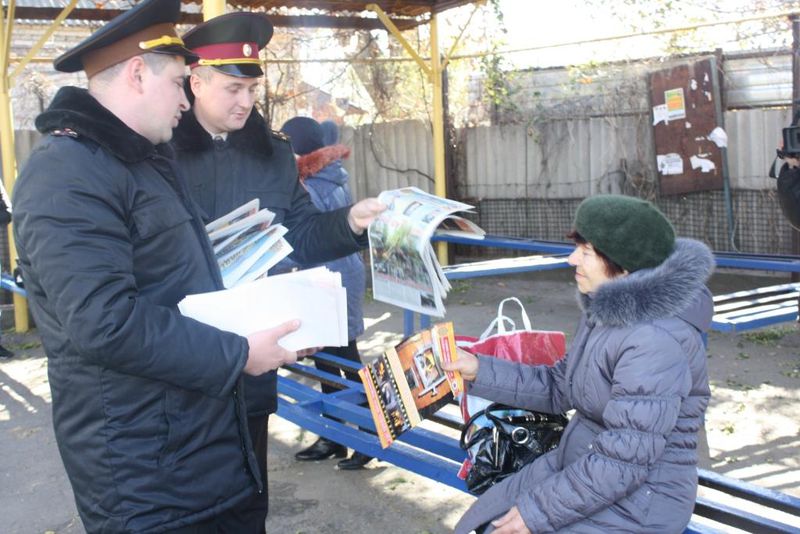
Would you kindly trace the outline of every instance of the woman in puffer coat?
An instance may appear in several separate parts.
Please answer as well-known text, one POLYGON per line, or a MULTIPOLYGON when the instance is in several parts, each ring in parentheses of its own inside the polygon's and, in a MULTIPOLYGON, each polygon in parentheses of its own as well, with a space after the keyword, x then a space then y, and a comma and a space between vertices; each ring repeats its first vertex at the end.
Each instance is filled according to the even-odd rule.
POLYGON ((651 203, 629 197, 602 194, 585 200, 578 209, 572 234, 577 246, 568 261, 575 267, 582 315, 575 338, 566 357, 553 367, 527 366, 463 352, 451 367, 459 369, 470 383, 470 393, 502 403, 550 413, 575 411, 557 447, 484 493, 458 522, 456 534, 465 534, 473 530, 492 533, 601 532, 681 533, 690 520, 697 492, 697 437, 710 396, 703 333, 711 323, 712 301, 705 284, 713 269, 714 259, 706 245, 690 239, 675 239, 672 225, 651 203))

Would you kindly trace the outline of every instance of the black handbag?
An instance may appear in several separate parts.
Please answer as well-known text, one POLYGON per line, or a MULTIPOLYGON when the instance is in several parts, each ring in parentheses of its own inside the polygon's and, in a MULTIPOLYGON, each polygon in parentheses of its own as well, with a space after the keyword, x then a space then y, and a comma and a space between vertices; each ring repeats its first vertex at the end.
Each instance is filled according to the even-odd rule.
POLYGON ((476 495, 480 495, 492 486, 517 471, 543 454, 557 447, 562 433, 569 420, 562 414, 547 414, 494 403, 473 415, 462 430, 460 445, 467 452, 471 465, 465 481, 470 492, 476 495))

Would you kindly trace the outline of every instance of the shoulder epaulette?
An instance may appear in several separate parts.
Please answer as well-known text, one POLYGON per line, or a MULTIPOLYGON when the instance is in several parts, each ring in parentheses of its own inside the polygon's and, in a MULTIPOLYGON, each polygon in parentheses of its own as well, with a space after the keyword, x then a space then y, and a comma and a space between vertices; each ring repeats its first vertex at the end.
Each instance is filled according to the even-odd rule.
POLYGON ((285 142, 289 143, 289 137, 285 134, 279 131, 271 130, 271 133, 273 137, 285 142))
POLYGON ((63 129, 58 129, 50 131, 50 135, 57 136, 61 136, 59 137, 65 136, 74 138, 78 138, 79 134, 73 130, 69 128, 61 128, 63 129))

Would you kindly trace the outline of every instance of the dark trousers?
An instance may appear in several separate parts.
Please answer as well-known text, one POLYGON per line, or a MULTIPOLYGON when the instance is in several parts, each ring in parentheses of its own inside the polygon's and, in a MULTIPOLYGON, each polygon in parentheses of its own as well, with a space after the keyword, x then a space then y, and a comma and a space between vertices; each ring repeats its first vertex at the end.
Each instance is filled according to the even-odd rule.
MULTIPOLYGON (((268 425, 269 415, 248 416, 248 425, 252 443, 257 460, 264 490, 261 494, 255 493, 246 500, 240 503, 234 508, 223 513, 216 518, 216 530, 210 531, 219 534, 265 534, 265 523, 268 512, 268 486, 267 463, 268 425)), ((197 534, 206 534, 206 531, 197 531, 197 534)), ((189 531, 185 534, 195 534, 194 531, 189 531)))
MULTIPOLYGON (((351 339, 346 347, 325 347, 320 351, 336 356, 361 364, 360 354, 358 349, 356 339, 351 339)), ((337 367, 327 364, 323 362, 315 361, 315 365, 317 369, 331 374, 338 375, 344 374, 345 378, 355 382, 360 383, 360 376, 355 372, 348 372, 342 371, 337 367)), ((331 393, 339 390, 332 386, 323 383, 321 386, 323 393, 331 393)))
MULTIPOLYGON (((359 364, 361 363, 360 354, 358 349, 356 339, 351 339, 346 347, 324 347, 321 351, 332 355, 341 357, 359 364)), ((337 367, 315 360, 315 365, 317 369, 334 375, 342 375, 349 380, 360 383, 361 379, 357 372, 352 372, 344 371, 337 367)), ((322 383, 321 387, 322 393, 332 393, 340 390, 330 385, 322 383)), ((362 430, 369 430, 364 428, 358 427, 362 430)), ((339 420, 331 417, 331 419, 339 420)), ((368 407, 368 404, 363 405, 368 407)))

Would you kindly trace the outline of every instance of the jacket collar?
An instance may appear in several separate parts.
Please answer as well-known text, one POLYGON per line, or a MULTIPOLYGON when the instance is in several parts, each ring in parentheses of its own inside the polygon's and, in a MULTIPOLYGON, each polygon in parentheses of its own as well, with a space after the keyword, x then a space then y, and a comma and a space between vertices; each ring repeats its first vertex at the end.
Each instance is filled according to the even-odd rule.
POLYGON ((72 131, 79 136, 86 137, 118 158, 129 163, 143 160, 156 153, 156 147, 148 140, 134 131, 109 110, 101 105, 86 89, 68 86, 60 88, 48 108, 35 119, 36 128, 42 133, 49 133, 58 130, 72 131))
POLYGON ((348 158, 350 154, 350 150, 346 145, 340 144, 327 146, 297 158, 298 176, 301 180, 316 174, 324 168, 333 163, 339 160, 348 158))
MULTIPOLYGON (((271 133, 264 118, 253 108, 243 128, 229 133, 226 141, 231 147, 258 155, 267 156, 271 155, 273 151, 271 133)), ((213 139, 198 121, 192 109, 183 114, 178 126, 174 131, 173 144, 177 151, 204 152, 213 149, 213 139)))
POLYGON ((641 270, 605 283, 592 295, 579 294, 579 302, 586 313, 588 321, 610 326, 626 326, 679 315, 699 328, 703 319, 693 320, 691 312, 687 313, 691 308, 706 309, 709 295, 705 285, 713 270, 715 263, 713 255, 706 245, 693 239, 677 239, 674 251, 663 263, 654 268, 641 270))

